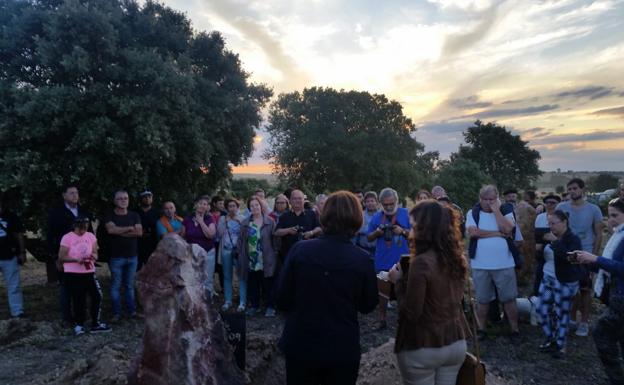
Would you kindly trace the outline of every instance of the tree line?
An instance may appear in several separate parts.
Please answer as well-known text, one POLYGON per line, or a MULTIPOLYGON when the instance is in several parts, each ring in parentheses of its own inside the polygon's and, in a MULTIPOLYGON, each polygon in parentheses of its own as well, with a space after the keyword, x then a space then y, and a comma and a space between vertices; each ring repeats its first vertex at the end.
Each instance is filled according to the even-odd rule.
POLYGON ((406 196, 423 187, 440 183, 459 204, 471 205, 481 184, 491 181, 502 187, 528 187, 540 174, 538 166, 539 154, 518 136, 498 124, 477 121, 463 132, 464 144, 447 160, 441 160, 436 151, 427 151, 417 139, 416 124, 404 114, 401 104, 380 94, 313 87, 280 95, 269 105, 273 92, 268 85, 251 83, 236 53, 228 50, 220 32, 195 31, 186 15, 154 1, 114 0, 89 1, 83 0, 0 0, 0 190, 6 203, 18 210, 35 227, 43 211, 59 199, 62 186, 75 182, 94 211, 110 206, 113 191, 121 187, 135 192, 148 185, 157 196, 189 202, 197 193, 209 193, 231 186, 231 166, 243 164, 253 152, 253 138, 268 106, 269 147, 264 154, 283 184, 296 185, 308 191, 321 192, 343 189, 377 190, 390 185, 406 196))

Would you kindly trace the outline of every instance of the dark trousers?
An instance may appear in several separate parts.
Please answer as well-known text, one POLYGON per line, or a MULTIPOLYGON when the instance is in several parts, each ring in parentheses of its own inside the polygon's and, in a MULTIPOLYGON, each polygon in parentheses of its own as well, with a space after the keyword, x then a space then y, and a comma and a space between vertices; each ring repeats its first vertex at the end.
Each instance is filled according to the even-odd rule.
POLYGON ((533 290, 532 295, 535 296, 539 296, 539 290, 541 283, 543 279, 543 269, 545 262, 542 258, 537 258, 537 262, 536 267, 534 281, 533 286, 533 290))
POLYGON ((264 271, 249 271, 248 275, 247 292, 248 300, 253 308, 260 308, 260 299, 263 299, 265 307, 274 308, 274 296, 272 295, 273 289, 274 277, 264 277, 264 271))
POLYGON ((348 363, 344 363, 332 365, 317 365, 307 362, 286 357, 286 365, 287 385, 351 385, 355 384, 358 376, 359 366, 359 361, 348 363))
POLYGON ((620 348, 624 353, 624 296, 612 296, 610 300, 609 306, 605 312, 598 320, 593 329, 592 335, 597 349, 600 360, 601 360, 611 385, 624 385, 624 372, 621 361, 622 355, 620 348))
POLYGON ((84 326, 86 315, 86 296, 89 295, 90 299, 90 311, 91 321, 94 326, 99 323, 102 297, 101 288, 94 273, 64 273, 65 280, 73 305, 74 320, 77 325, 84 326))
POLYGON ((71 307, 71 297, 68 289, 66 280, 65 273, 57 270, 57 274, 59 285, 59 300, 63 321, 72 323, 74 321, 72 316, 71 307))

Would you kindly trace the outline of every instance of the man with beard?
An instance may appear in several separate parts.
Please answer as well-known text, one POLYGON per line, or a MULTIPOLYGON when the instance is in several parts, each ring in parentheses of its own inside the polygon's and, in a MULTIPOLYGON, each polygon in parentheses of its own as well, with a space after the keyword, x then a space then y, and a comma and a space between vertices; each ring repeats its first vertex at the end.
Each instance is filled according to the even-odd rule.
MULTIPOLYGON (((402 254, 409 254, 408 237, 410 228, 408 210, 404 208, 399 207, 399 200, 397 192, 391 188, 384 188, 379 194, 382 210, 374 215, 369 224, 368 233, 368 241, 376 241, 375 250, 375 269, 377 273, 389 271, 399 260, 402 254)), ((382 329, 386 327, 386 310, 389 299, 381 294, 379 304, 379 322, 378 329, 382 329)), ((391 286, 390 293, 395 292, 391 286)))
MULTIPOLYGON (((568 215, 570 228, 573 233, 580 238, 583 250, 598 256, 602 242, 603 217, 599 207, 584 200, 584 192, 585 184, 583 180, 579 178, 573 178, 567 184, 567 189, 570 200, 566 202, 561 202, 556 209, 564 211, 568 215)), ((591 304, 591 290, 592 282, 588 271, 586 275, 580 282, 580 293, 576 298, 572 306, 570 314, 570 322, 572 328, 576 323, 576 313, 579 309, 581 313, 581 320, 575 334, 578 336, 587 336, 589 330, 588 323, 591 304)))

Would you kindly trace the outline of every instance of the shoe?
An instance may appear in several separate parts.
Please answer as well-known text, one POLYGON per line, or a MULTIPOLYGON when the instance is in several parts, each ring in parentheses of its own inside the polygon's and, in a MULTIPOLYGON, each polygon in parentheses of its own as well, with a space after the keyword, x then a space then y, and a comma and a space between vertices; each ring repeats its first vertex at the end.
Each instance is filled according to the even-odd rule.
POLYGON ((112 328, 105 323, 101 322, 96 325, 92 327, 91 326, 90 333, 104 333, 111 332, 112 330, 112 328))
POLYGON ((136 312, 134 312, 129 315, 129 319, 140 320, 144 319, 144 315, 140 313, 136 312))
POLYGON ((240 304, 237 308, 237 312, 245 312, 246 308, 247 307, 243 304, 240 304))
POLYGON ((478 341, 483 341, 487 339, 488 337, 487 333, 485 330, 481 329, 480 328, 477 332, 476 339, 477 337, 478 341))
POLYGON ((381 331, 387 329, 387 323, 384 319, 383 321, 378 321, 373 330, 376 331, 381 331))
POLYGON ((247 309, 246 314, 248 316, 253 316, 257 314, 260 310, 260 309, 253 307, 249 307, 251 308, 247 309))
POLYGON ((84 334, 85 334, 85 330, 83 326, 77 325, 74 328, 74 335, 77 336, 84 334))
POLYGON ((120 323, 122 319, 120 315, 113 315, 113 317, 111 319, 111 323, 115 324, 120 323))
POLYGON ((231 308, 232 304, 229 302, 227 302, 223 304, 221 308, 222 311, 227 311, 231 308))
POLYGON ((553 352, 552 352, 551 356, 556 359, 561 359, 565 358, 566 354, 566 349, 557 347, 555 351, 553 352))
POLYGON ((265 317, 274 317, 276 316, 276 312, 275 309, 268 307, 265 312, 265 317))
POLYGON ((556 346, 555 342, 550 338, 547 338, 539 347, 540 351, 545 352, 552 351, 556 346))
POLYGON ((589 328, 587 323, 579 323, 577 329, 575 333, 576 336, 584 337, 588 336, 589 332, 589 328))

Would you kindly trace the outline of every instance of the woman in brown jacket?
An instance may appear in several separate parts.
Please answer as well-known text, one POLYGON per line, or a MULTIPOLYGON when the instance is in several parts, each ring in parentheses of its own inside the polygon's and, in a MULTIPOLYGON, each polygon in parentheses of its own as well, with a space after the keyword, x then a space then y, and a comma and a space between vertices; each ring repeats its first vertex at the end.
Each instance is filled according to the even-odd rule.
POLYGON ((266 307, 265 316, 270 317, 275 316, 274 303, 274 298, 272 294, 277 261, 273 240, 273 234, 276 223, 267 215, 263 214, 261 201, 254 195, 246 203, 251 213, 249 218, 244 220, 241 224, 241 229, 237 247, 238 253, 238 267, 240 304, 239 311, 244 310, 248 293, 249 297, 250 307, 247 311, 247 315, 256 315, 260 310, 260 299, 262 295, 266 307))
POLYGON ((411 255, 408 272, 402 272, 399 263, 389 272, 389 279, 396 284, 396 292, 399 305, 399 321, 395 345, 395 351, 404 384, 415 385, 454 385, 460 368, 464 360, 466 351, 466 337, 469 331, 461 306, 467 271, 467 263, 463 255, 459 216, 455 211, 432 200, 425 200, 418 203, 410 212, 412 227, 410 238, 411 255))

